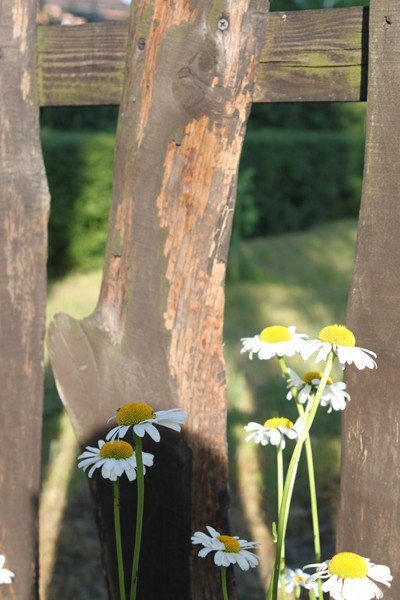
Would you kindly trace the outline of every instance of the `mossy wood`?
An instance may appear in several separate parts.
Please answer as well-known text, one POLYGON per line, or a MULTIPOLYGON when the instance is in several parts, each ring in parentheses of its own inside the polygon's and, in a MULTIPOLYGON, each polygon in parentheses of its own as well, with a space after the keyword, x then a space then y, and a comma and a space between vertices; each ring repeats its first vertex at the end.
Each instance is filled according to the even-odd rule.
POLYGON ((399 289, 400 267, 400 207, 399 203, 400 127, 399 101, 400 95, 400 16, 398 0, 371 0, 370 13, 370 41, 365 165, 356 257, 348 308, 348 325, 356 332, 358 345, 377 351, 377 371, 352 371, 347 378, 352 400, 344 413, 341 497, 337 541, 339 550, 351 549, 377 562, 389 565, 394 576, 392 587, 384 593, 385 600, 397 600, 400 596, 399 542, 400 520, 400 453, 399 449, 400 429, 398 386, 400 363, 400 293, 399 289))
MULTIPOLYGON (((147 473, 143 553, 140 566, 139 598, 211 600, 220 596, 220 573, 196 557, 190 543, 191 533, 210 524, 227 532, 227 472, 225 375, 222 347, 225 272, 241 148, 253 96, 255 73, 261 50, 268 11, 266 0, 186 0, 178 4, 158 0, 139 0, 132 6, 123 92, 118 125, 109 234, 101 293, 95 313, 80 322, 59 314, 49 329, 49 349, 57 386, 82 446, 102 437, 109 428, 106 421, 124 403, 144 400, 156 409, 183 407, 189 415, 184 435, 162 433, 162 442, 152 445, 145 438, 144 449, 155 453, 155 466, 147 473)), ((94 477, 91 488, 95 496, 111 597, 117 598, 114 563, 110 557, 114 537, 112 525, 110 483, 94 477)), ((132 546, 131 525, 134 513, 134 485, 123 485, 124 522, 129 534, 123 540, 132 546)), ((127 580, 130 574, 131 559, 126 564, 127 580)))
POLYGON ((0 553, 6 556, 6 567, 18 573, 12 586, 1 585, 0 597, 19 600, 35 600, 38 596, 38 519, 37 515, 40 479, 43 376, 43 349, 45 329, 47 230, 49 196, 41 153, 35 79, 35 22, 37 6, 35 1, 2 0, 0 8, 0 292, 1 317, 0 322, 1 357, 0 364, 1 399, 0 404, 0 553))
MULTIPOLYGON (((357 7, 349 9, 315 10, 271 13, 263 40, 263 45, 257 68, 254 102, 345 101, 355 101, 366 100, 367 78, 368 28, 368 8, 357 7)), ((121 98, 128 31, 128 23, 123 22, 81 25, 77 27, 49 26, 38 27, 38 63, 39 101, 42 106, 97 104, 119 104, 121 98)))

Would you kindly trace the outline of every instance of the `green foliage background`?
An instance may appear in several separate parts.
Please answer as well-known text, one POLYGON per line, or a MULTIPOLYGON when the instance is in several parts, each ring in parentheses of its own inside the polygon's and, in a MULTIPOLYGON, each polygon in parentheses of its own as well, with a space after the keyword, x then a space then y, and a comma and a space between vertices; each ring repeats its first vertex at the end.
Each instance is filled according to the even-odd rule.
MULTIPOLYGON (((357 216, 360 198, 364 140, 362 128, 363 114, 358 115, 350 129, 340 126, 341 121, 349 121, 349 107, 326 105, 323 109, 326 115, 319 122, 309 113, 308 130, 297 125, 307 121, 307 108, 304 104, 295 111, 289 106, 277 105, 256 110, 250 121, 242 155, 232 242, 233 256, 241 240, 285 232, 308 229, 324 221, 357 216), (290 128, 282 127, 282 123, 291 123, 290 128), (282 121, 275 121, 279 112, 282 117, 282 121)), ((44 128, 42 134, 43 152, 52 199, 49 229, 49 276, 54 278, 76 269, 87 271, 100 266, 103 261, 112 188, 112 172, 115 137, 111 132, 98 133, 88 130, 70 130, 44 128)))
MULTIPOLYGON (((240 240, 274 234, 308 229, 325 221, 357 216, 360 198, 363 162, 364 134, 364 104, 294 103, 290 104, 254 104, 249 121, 241 161, 231 249, 231 274, 244 275, 240 265, 240 240)), ((85 107, 47 108, 42 110, 42 136, 44 156, 52 199, 49 229, 49 274, 51 278, 59 277, 72 270, 88 271, 101 265, 104 255, 111 190, 113 156, 118 107, 85 107)), ((292 10, 367 5, 368 0, 272 0, 271 10, 292 10)), ((244 277, 248 278, 253 270, 246 268, 244 277)))

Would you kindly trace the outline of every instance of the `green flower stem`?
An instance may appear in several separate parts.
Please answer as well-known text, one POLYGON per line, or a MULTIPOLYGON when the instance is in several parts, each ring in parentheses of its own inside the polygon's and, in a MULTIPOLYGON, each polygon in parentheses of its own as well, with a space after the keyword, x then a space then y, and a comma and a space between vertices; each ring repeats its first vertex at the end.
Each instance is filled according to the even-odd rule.
POLYGON ((143 517, 144 497, 144 475, 143 460, 141 438, 134 433, 133 434, 134 444, 136 457, 137 469, 137 507, 136 522, 135 541, 133 561, 131 583, 131 589, 130 600, 136 600, 138 577, 138 571, 142 532, 143 517))
MULTIPOLYGON (((311 439, 308 434, 305 443, 306 457, 309 482, 310 499, 312 520, 314 545, 315 561, 317 563, 321 562, 321 549, 319 525, 315 475, 311 439)), ((296 402, 297 409, 304 422, 306 414, 302 405, 298 400, 298 393, 296 388, 292 385, 291 392, 296 402)), ((290 378, 289 373, 285 362, 283 358, 279 356, 279 363, 283 374, 287 380, 290 378)), ((318 584, 322 585, 320 579, 318 584)))
POLYGON ((114 510, 114 518, 115 536, 117 557, 118 571, 119 586, 120 600, 125 600, 126 597, 125 593, 125 589, 124 570, 122 548, 121 538, 120 515, 120 504, 119 483, 118 479, 113 482, 114 510))
MULTIPOLYGON (((280 511, 282 501, 283 487, 284 483, 283 462, 283 451, 280 443, 276 446, 277 450, 277 473, 278 495, 278 515, 280 511)), ((285 546, 283 542, 282 547, 280 566, 281 595, 282 600, 286 600, 285 573, 285 546)))
MULTIPOLYGON (((315 563, 321 563, 321 550, 320 533, 318 513, 318 506, 316 490, 316 482, 315 477, 313 456, 310 436, 309 433, 305 441, 305 446, 309 481, 310 501, 312 522, 314 543, 315 563)), ((319 597, 323 599, 322 588, 322 580, 319 578, 317 583, 319 592, 319 597)), ((315 600, 314 592, 311 589, 312 595, 310 595, 310 600, 315 600)))
POLYGON ((221 566, 221 580, 222 588, 223 600, 229 600, 228 597, 227 582, 226 571, 226 567, 221 566))
POLYGON ((314 398, 310 411, 306 415, 306 421, 304 425, 303 430, 297 442, 292 455, 287 472, 283 493, 282 503, 279 516, 278 525, 278 532, 275 564, 272 579, 267 596, 267 600, 277 600, 278 583, 282 550, 285 537, 296 472, 302 449, 311 427, 317 412, 322 394, 325 387, 333 365, 335 355, 332 350, 328 357, 322 377, 314 398))
MULTIPOLYGON (((315 593, 313 589, 310 589, 309 592, 309 600, 316 600, 316 598, 315 593)), ((323 595, 321 590, 319 593, 319 598, 321 598, 323 600, 323 595)))

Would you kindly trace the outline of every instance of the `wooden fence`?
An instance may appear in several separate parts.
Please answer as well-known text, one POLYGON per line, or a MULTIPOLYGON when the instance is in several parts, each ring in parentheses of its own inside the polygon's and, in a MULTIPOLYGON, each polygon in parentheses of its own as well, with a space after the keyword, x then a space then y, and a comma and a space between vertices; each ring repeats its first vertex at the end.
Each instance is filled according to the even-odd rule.
MULTIPOLYGON (((39 106, 120 104, 109 233, 102 286, 97 310, 82 322, 60 314, 49 331, 50 354, 59 390, 81 445, 103 435, 102 425, 118 404, 135 400, 148 401, 158 409, 179 406, 191 413, 184 437, 165 440, 148 510, 147 536, 155 540, 153 558, 143 555, 141 581, 143 598, 208 600, 218 597, 219 579, 202 564, 192 569, 189 534, 208 523, 223 527, 227 524, 227 486, 225 373, 222 353, 223 287, 241 146, 251 102, 367 101, 367 130, 364 177, 356 259, 348 309, 348 325, 356 332, 358 344, 378 352, 379 373, 352 372, 348 378, 352 400, 344 415, 341 497, 338 521, 338 549, 349 549, 391 566, 395 580, 384 598, 396 600, 400 591, 399 546, 399 494, 400 472, 397 380, 400 364, 399 302, 400 158, 400 6, 396 0, 371 0, 370 7, 268 14, 268 0, 184 0, 180 3, 158 0, 135 0, 129 23, 36 28, 36 1, 2 0, 0 11, 0 321, 2 397, 0 407, 0 548, 18 575, 5 597, 27 600, 37 599, 37 511, 39 487, 46 283, 47 224, 49 197, 39 142, 39 106)), ((115 598, 115 567, 106 551, 109 508, 99 482, 91 485, 96 500, 110 597, 115 598)))

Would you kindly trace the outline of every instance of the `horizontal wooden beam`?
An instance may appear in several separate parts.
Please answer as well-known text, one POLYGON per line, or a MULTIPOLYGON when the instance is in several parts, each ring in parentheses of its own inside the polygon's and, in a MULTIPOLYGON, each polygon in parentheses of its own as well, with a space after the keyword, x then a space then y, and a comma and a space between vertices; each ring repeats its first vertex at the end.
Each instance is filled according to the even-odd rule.
MULTIPOLYGON (((261 59, 258 68, 254 102, 358 101, 366 100, 367 87, 368 37, 368 8, 358 8, 280 12, 270 13, 261 59)), ((128 23, 124 21, 74 26, 39 26, 38 31, 38 92, 40 106, 91 105, 119 104, 122 90, 128 33, 128 23)))
POLYGON ((368 8, 359 8, 299 11, 293 11, 285 13, 271 13, 260 63, 257 74, 257 86, 255 92, 255 102, 339 101, 355 101, 366 100, 367 88, 368 44, 368 8))

